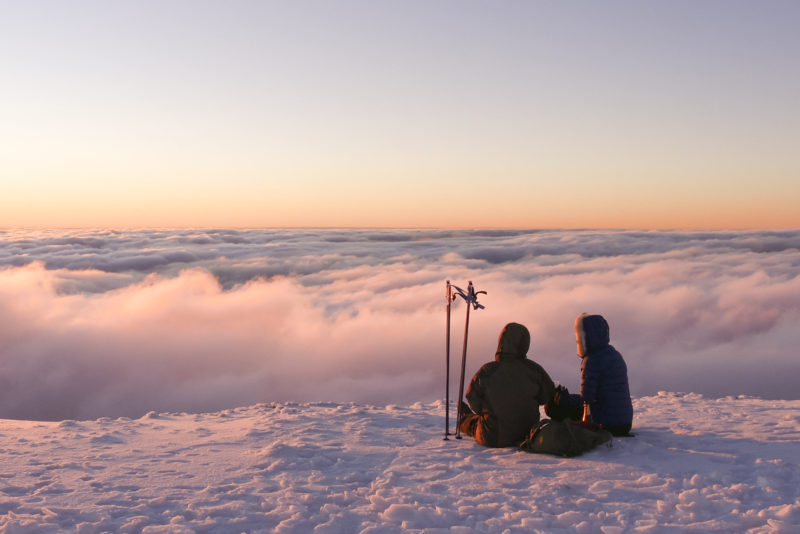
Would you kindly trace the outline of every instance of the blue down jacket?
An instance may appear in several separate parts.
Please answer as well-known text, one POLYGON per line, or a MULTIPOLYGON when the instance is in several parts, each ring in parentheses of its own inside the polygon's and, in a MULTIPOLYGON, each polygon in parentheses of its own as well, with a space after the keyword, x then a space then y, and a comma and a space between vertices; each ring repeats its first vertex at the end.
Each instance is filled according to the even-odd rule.
POLYGON ((622 356, 610 343, 608 322, 601 316, 582 314, 576 321, 575 326, 579 355, 582 359, 581 370, 581 384, 580 395, 573 394, 562 400, 567 406, 578 408, 584 403, 588 403, 593 421, 608 426, 616 426, 631 425, 633 416, 633 410, 630 395, 626 364, 622 356))

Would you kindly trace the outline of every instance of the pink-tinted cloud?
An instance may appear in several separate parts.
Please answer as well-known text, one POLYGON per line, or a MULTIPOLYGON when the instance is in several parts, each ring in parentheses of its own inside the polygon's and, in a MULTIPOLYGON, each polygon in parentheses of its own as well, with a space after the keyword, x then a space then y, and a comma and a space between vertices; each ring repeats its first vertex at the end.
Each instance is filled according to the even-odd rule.
MULTIPOLYGON (((490 293, 481 299, 487 307, 472 314, 467 375, 493 357, 497 334, 507 321, 526 323, 534 336, 529 356, 541 363, 555 379, 575 390, 579 366, 571 327, 578 312, 602 313, 611 322, 612 342, 626 357, 634 395, 664 390, 689 390, 712 395, 744 394, 771 397, 797 398, 791 378, 800 371, 794 352, 800 340, 796 325, 800 316, 800 254, 795 233, 762 233, 763 240, 727 235, 537 232, 427 234, 423 232, 288 232, 270 240, 269 232, 225 233, 218 235, 137 233, 118 241, 114 235, 56 236, 6 239, 0 250, 25 249, 33 261, 0 269, 0 417, 47 419, 142 415, 148 411, 203 411, 268 401, 332 400, 385 404, 438 399, 444 397, 444 279, 463 285, 470 279, 490 293), (167 244, 175 240, 200 262, 168 261, 162 271, 58 267, 54 258, 87 255, 86 264, 108 265, 109 257, 132 257, 158 251, 161 258, 179 258, 167 244), (519 251, 505 255, 493 251, 503 244, 519 251)), ((461 346, 464 306, 459 302, 453 308, 453 395, 461 346)))

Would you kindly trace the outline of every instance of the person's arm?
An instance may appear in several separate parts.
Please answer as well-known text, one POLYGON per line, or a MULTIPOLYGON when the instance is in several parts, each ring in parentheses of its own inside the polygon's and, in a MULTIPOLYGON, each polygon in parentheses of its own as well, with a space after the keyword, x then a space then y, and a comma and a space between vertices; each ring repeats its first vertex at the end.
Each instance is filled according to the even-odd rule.
POLYGON ((552 400, 555 394, 555 385, 548 373, 540 365, 541 372, 539 397, 537 399, 539 405, 543 405, 546 404, 552 400))
POLYGON ((592 405, 597 401, 597 393, 599 385, 600 375, 600 370, 597 361, 593 357, 588 356, 583 359, 581 372, 581 391, 580 396, 583 402, 592 405))
POLYGON ((568 408, 573 410, 577 410, 583 406, 583 400, 579 394, 570 394, 566 388, 562 387, 561 391, 560 391, 557 405, 561 407, 568 408))
POLYGON ((467 401, 474 413, 482 413, 484 405, 485 391, 484 380, 485 374, 485 368, 482 367, 475 375, 472 379, 468 387, 466 395, 467 401))

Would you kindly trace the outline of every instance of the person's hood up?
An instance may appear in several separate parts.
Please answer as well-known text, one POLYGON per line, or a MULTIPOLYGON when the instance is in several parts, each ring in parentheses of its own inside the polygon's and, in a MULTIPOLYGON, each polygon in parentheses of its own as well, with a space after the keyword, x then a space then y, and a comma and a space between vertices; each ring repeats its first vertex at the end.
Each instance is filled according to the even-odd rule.
POLYGON ((609 345, 610 339, 609 327, 607 321, 600 315, 588 315, 584 313, 577 317, 575 324, 576 339, 578 347, 578 355, 582 358, 591 353, 609 345))
POLYGON ((495 358, 498 362, 501 358, 508 357, 515 357, 520 359, 524 359, 530 346, 530 333, 526 327, 517 323, 509 323, 504 328, 500 334, 495 358))

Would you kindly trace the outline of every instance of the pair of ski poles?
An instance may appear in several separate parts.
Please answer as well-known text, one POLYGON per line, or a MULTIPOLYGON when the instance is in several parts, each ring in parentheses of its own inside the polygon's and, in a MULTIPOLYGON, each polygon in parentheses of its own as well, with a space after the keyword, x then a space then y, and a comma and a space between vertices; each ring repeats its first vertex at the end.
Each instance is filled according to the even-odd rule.
POLYGON ((447 279, 446 284, 447 313, 446 326, 446 384, 445 407, 445 431, 444 440, 448 440, 449 430, 449 388, 450 366, 450 320, 451 304, 459 295, 466 303, 466 316, 461 365, 455 438, 461 440, 461 431, 459 423, 462 415, 461 405, 464 393, 465 370, 469 324, 470 306, 476 310, 485 308, 477 300, 477 294, 486 294, 486 291, 475 291, 472 281, 468 281, 468 287, 466 292, 460 288, 453 285, 447 279))

